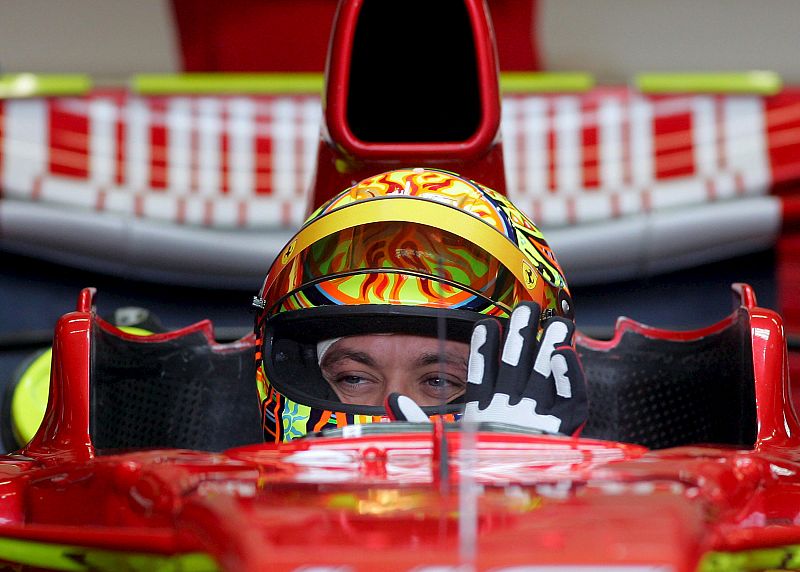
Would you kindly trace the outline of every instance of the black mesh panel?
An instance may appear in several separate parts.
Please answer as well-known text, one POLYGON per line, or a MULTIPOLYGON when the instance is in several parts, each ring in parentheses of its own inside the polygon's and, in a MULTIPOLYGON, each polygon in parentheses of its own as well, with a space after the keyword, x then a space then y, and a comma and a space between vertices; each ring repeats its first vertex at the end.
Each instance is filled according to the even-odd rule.
POLYGON ((159 448, 182 448, 214 451, 262 441, 260 418, 256 387, 253 348, 236 345, 211 347, 203 333, 194 332, 173 340, 157 342, 134 341, 122 339, 95 325, 93 332, 91 387, 91 436, 96 449, 159 448))
POLYGON ((756 422, 754 382, 749 323, 746 312, 740 311, 736 323, 721 331, 693 341, 672 341, 649 338, 634 332, 626 332, 616 347, 607 351, 592 350, 582 346, 578 348, 586 375, 589 390, 590 416, 582 436, 641 444, 655 449, 681 445, 707 443, 753 446, 756 435, 756 422))

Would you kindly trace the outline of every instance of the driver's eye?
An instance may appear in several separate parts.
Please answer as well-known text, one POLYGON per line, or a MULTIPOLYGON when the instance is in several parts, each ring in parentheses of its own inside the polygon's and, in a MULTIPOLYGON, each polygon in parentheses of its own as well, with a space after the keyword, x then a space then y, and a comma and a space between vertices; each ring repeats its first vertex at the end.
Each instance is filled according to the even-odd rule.
POLYGON ((422 392, 435 399, 443 401, 449 401, 464 393, 466 384, 460 379, 444 376, 435 375, 424 379, 421 385, 422 392))
POLYGON ((426 383, 430 386, 436 388, 445 388, 451 386, 455 386, 460 385, 450 380, 440 377, 427 378, 426 383))

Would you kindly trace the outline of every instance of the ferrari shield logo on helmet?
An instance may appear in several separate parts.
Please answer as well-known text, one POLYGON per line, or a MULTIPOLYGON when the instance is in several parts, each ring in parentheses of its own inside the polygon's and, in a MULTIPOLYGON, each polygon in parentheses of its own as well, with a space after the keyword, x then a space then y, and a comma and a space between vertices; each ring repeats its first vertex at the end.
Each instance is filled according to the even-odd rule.
POLYGON ((524 261, 523 260, 522 266, 523 274, 525 285, 528 289, 534 289, 536 285, 537 281, 537 274, 534 270, 531 265, 524 261))
POLYGON ((285 265, 289 260, 295 249, 296 244, 297 240, 295 239, 290 242, 286 247, 281 257, 281 264, 285 265))

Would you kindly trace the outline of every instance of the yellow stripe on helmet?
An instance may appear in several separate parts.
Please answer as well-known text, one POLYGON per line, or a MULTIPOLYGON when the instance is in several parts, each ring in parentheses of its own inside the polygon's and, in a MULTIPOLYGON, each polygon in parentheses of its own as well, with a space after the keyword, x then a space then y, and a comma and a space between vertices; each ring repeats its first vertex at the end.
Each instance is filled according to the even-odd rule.
POLYGON ((349 228, 376 222, 405 222, 425 225, 465 237, 491 255, 502 264, 529 290, 537 290, 543 287, 531 262, 512 242, 495 228, 473 215, 454 207, 429 200, 400 196, 388 196, 349 204, 314 220, 301 229, 286 246, 274 263, 268 274, 261 291, 261 296, 265 297, 282 270, 300 253, 320 239, 349 228))

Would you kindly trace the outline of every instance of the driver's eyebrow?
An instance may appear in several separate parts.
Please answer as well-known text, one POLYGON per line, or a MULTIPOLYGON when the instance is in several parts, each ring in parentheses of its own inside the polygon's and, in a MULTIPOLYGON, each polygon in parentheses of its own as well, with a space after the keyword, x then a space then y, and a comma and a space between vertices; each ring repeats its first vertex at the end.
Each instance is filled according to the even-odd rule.
POLYGON ((426 352, 417 357, 414 363, 415 366, 424 366, 442 363, 455 366, 462 367, 466 370, 468 364, 467 357, 458 353, 450 351, 446 351, 442 352, 426 352))
POLYGON ((369 354, 360 351, 348 349, 330 349, 324 356, 320 367, 328 367, 337 362, 343 361, 348 359, 370 367, 376 367, 376 362, 369 354))

